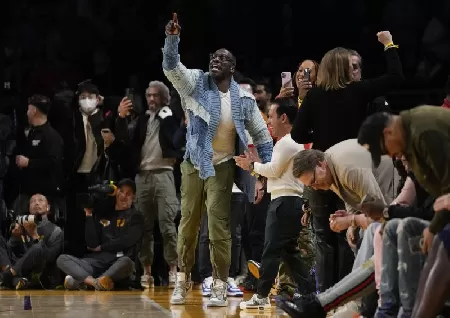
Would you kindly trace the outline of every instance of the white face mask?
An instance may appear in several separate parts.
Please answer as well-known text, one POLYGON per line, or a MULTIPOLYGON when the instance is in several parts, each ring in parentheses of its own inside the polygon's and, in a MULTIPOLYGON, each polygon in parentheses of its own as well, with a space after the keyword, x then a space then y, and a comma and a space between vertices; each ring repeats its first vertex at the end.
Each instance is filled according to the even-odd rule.
POLYGON ((83 99, 79 101, 79 105, 80 105, 82 111, 88 114, 92 113, 96 108, 97 106, 97 99, 83 99))

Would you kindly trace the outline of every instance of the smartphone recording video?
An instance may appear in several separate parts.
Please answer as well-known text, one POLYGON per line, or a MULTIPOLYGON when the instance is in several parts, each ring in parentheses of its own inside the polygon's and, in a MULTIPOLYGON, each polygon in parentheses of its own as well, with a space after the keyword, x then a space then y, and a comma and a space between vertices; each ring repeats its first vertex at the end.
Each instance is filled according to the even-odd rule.
POLYGON ((281 73, 282 87, 293 87, 292 79, 292 75, 291 72, 283 72, 281 73))
POLYGON ((311 71, 309 68, 305 68, 304 70, 304 74, 303 79, 304 81, 308 81, 309 83, 310 79, 310 75, 311 71))

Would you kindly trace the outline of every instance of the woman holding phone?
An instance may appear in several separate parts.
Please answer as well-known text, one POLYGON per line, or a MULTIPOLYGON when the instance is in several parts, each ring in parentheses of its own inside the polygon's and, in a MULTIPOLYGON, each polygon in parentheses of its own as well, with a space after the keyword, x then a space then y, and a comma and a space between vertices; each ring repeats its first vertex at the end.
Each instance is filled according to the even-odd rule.
POLYGON ((317 74, 319 70, 319 63, 314 60, 307 59, 301 62, 296 73, 294 73, 294 78, 292 79, 281 87, 280 92, 277 98, 287 97, 291 97, 295 96, 295 89, 293 83, 294 82, 298 92, 298 103, 299 107, 300 107, 307 93, 316 83, 317 78, 317 74))
MULTIPOLYGON (((377 78, 354 81, 352 76, 354 67, 352 63, 352 54, 350 50, 343 48, 335 48, 326 53, 322 59, 317 76, 317 83, 316 87, 311 88, 303 100, 291 133, 292 139, 298 143, 306 143, 313 142, 313 148, 325 151, 332 146, 342 141, 357 137, 359 128, 367 115, 367 104, 376 97, 384 95, 396 88, 403 82, 402 66, 397 51, 389 31, 377 32, 378 41, 383 45, 387 66, 387 70, 385 74, 377 78)), ((315 191, 311 190, 308 196, 314 216, 313 223, 316 234, 316 270, 318 289, 323 291, 332 286, 351 271, 353 263, 353 256, 345 237, 345 233, 332 233, 329 224, 329 216, 343 207, 343 202, 334 193, 315 191)), ((348 231, 357 231, 351 226, 348 231)))

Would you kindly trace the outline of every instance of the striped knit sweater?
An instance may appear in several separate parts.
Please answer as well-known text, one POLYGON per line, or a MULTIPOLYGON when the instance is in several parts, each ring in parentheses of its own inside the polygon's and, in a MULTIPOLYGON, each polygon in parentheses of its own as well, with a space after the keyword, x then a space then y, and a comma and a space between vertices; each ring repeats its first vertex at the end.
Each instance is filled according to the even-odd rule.
MULTIPOLYGON (((218 88, 209 74, 199 70, 189 70, 180 61, 178 51, 179 35, 167 35, 163 52, 163 67, 164 73, 180 95, 183 107, 188 115, 187 140, 185 158, 190 160, 195 167, 199 170, 200 178, 204 179, 216 175, 212 161, 213 154, 212 141, 215 135, 220 121, 221 105, 218 88)), ((244 145, 249 145, 245 131, 246 129, 252 138, 254 144, 263 163, 271 161, 273 143, 265 122, 257 106, 254 96, 241 88, 233 79, 230 88, 232 116, 240 142, 244 145)))

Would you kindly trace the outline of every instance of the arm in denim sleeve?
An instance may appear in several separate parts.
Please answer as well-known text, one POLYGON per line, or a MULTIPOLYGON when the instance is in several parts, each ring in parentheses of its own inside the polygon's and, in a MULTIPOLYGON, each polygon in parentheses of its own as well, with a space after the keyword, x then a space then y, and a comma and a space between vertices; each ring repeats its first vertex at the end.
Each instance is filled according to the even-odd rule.
POLYGON ((178 52, 178 44, 180 40, 179 35, 167 35, 165 40, 165 44, 163 50, 163 69, 164 73, 167 78, 182 97, 189 96, 194 90, 196 84, 200 75, 200 70, 192 70, 188 69, 180 62, 180 58, 178 52))
POLYGON ((272 153, 273 149, 273 141, 268 129, 266 123, 263 118, 255 101, 253 101, 253 107, 250 118, 245 122, 246 129, 252 138, 254 144, 263 163, 271 162, 272 153))

